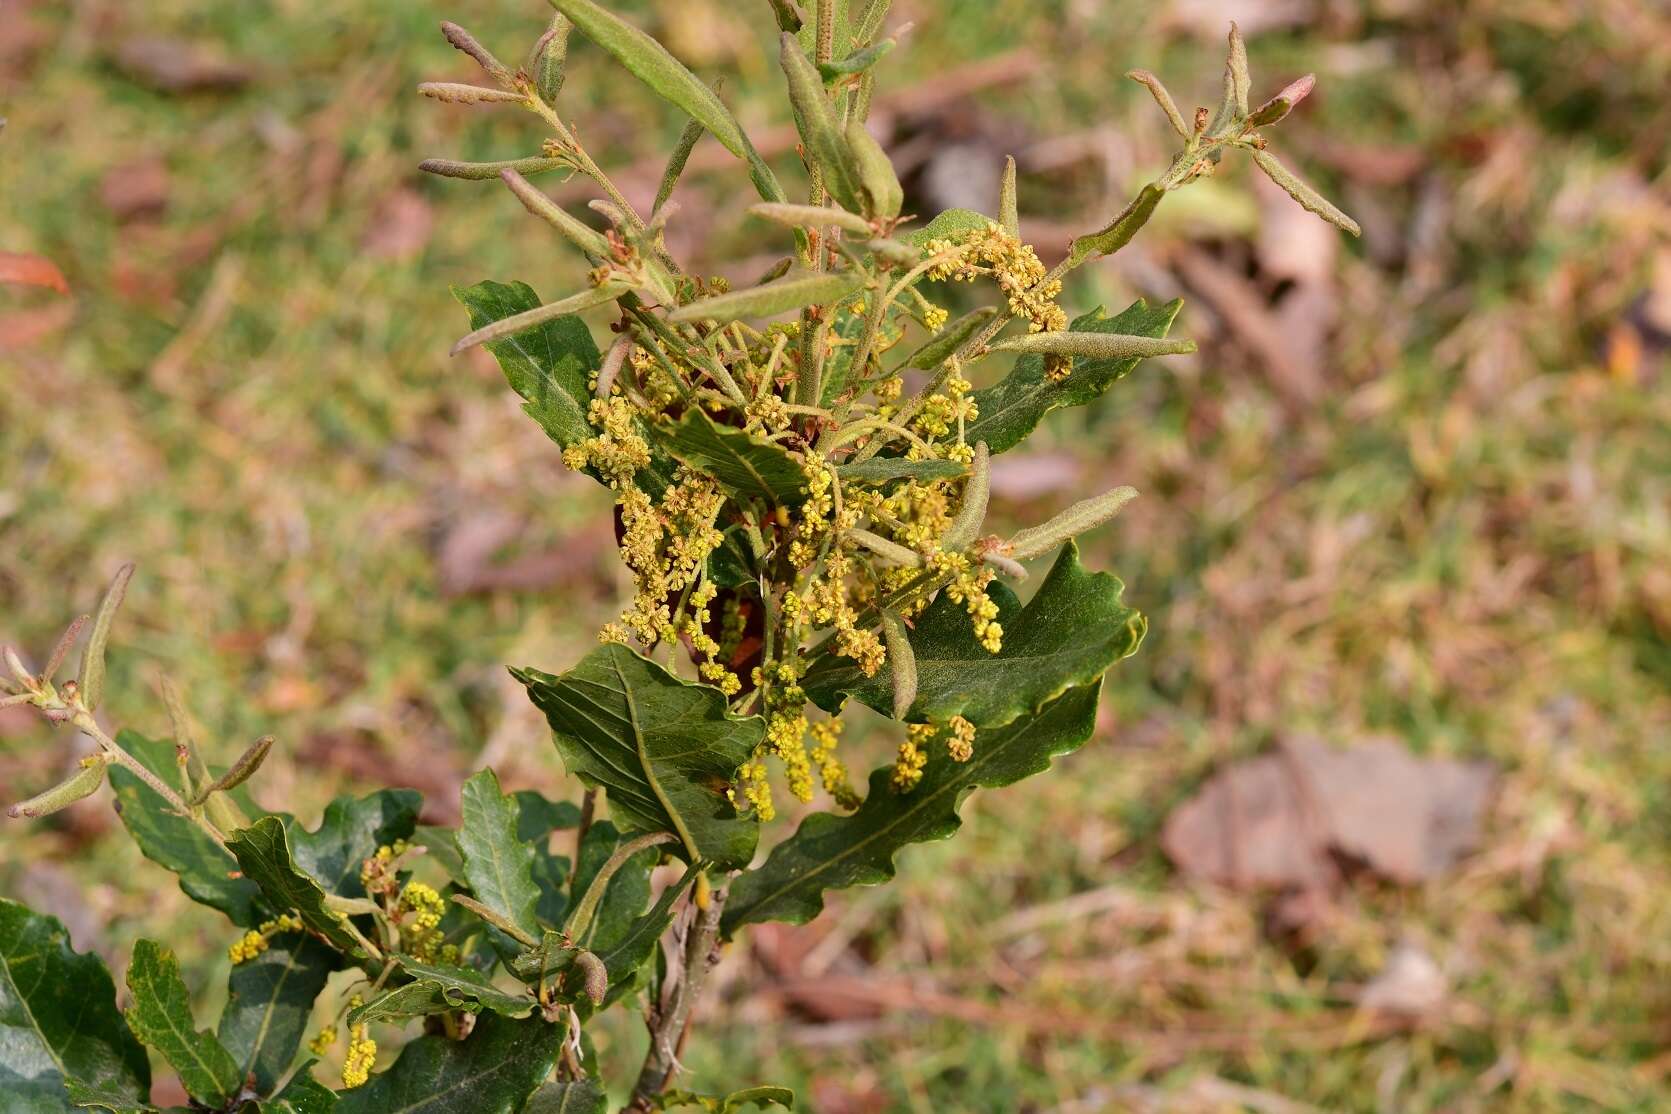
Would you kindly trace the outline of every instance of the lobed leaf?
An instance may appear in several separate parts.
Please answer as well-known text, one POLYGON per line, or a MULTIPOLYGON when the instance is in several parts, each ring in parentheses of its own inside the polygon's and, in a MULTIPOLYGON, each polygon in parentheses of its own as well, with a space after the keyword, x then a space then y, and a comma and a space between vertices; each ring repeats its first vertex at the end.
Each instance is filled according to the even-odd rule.
POLYGON ((488 1012, 480 1015, 470 1035, 460 1042, 436 1035, 425 1035, 405 1045, 392 1068, 374 1075, 365 1086, 339 1094, 335 1114, 516 1114, 555 1065, 566 1029, 533 1016, 519 1021, 488 1012))
MULTIPOLYGON (((1135 652, 1147 627, 1142 615, 1122 603, 1123 584, 1110 574, 1087 572, 1080 564, 1076 544, 1067 543, 1039 590, 1024 607, 1009 586, 995 581, 988 590, 1004 632, 1001 653, 991 655, 974 637, 966 608, 943 593, 930 604, 909 634, 918 682, 907 720, 942 723, 959 714, 983 729, 1003 725, 1037 710, 1066 691, 1092 683, 1115 662, 1135 652)), ((894 696, 891 678, 883 673, 866 678, 853 662, 831 655, 819 659, 802 682, 810 698, 826 711, 837 712, 848 695, 884 714, 891 714, 894 696)))
POLYGON ((609 1107, 608 1094, 597 1080, 589 1077, 571 1081, 547 1083, 535 1092, 523 1109, 522 1114, 607 1114, 609 1107))
POLYGON ((794 835, 776 847, 760 867, 734 879, 722 920, 722 931, 728 938, 746 924, 770 920, 805 923, 822 912, 825 890, 886 882, 895 875, 894 855, 907 844, 949 838, 960 827, 959 805, 972 789, 1002 787, 1047 769, 1055 757, 1077 749, 1093 732, 1100 682, 1066 692, 1034 716, 1023 717, 1001 728, 979 732, 969 761, 957 763, 940 747, 931 754, 919 785, 904 795, 891 789, 891 765, 872 771, 866 800, 851 816, 817 812, 804 821, 794 835))
POLYGON ((568 770, 588 785, 607 790, 612 815, 633 830, 677 833, 689 860, 706 859, 725 867, 743 867, 752 857, 758 837, 758 821, 738 814, 726 794, 738 770, 764 736, 765 724, 759 716, 741 717, 730 714, 724 694, 709 686, 688 683, 624 646, 612 644, 595 648, 579 665, 558 678, 532 669, 513 670, 552 727, 554 740, 568 770))
MULTIPOLYGON (((1127 374, 1139 363, 1139 358, 1078 360, 1066 380, 1052 380, 1045 374, 1043 356, 1032 354, 1020 357, 1009 375, 1000 383, 973 393, 980 415, 965 428, 968 441, 985 441, 994 455, 1019 445, 1049 411, 1062 407, 1084 405, 1099 398, 1113 383, 1127 374)), ((1100 307, 1076 319, 1070 327, 1075 331, 1164 338, 1183 303, 1177 300, 1154 308, 1140 299, 1112 318, 1104 315, 1100 307)))
POLYGON ((176 956, 152 940, 137 940, 125 978, 132 1000, 124 1015, 129 1027, 141 1042, 156 1050, 175 1070, 188 1094, 197 1101, 214 1108, 225 1108, 242 1087, 243 1076, 232 1056, 213 1033, 195 1029, 188 992, 180 976, 176 956))
POLYGON ((257 885, 273 908, 294 910, 308 928, 321 936, 339 951, 351 956, 359 954, 362 947, 338 917, 325 903, 326 892, 317 879, 297 869, 283 820, 275 816, 267 816, 233 835, 226 845, 237 860, 244 876, 257 885))
POLYGON ((0 896, 0 1108, 22 1111, 64 1110, 66 1083, 76 1092, 109 1097, 111 1101, 144 1107, 152 1078, 146 1052, 127 1027, 116 1006, 114 982, 100 957, 73 951, 66 928, 57 918, 35 912, 22 904, 0 896))
POLYGON ((671 428, 657 431, 668 452, 675 458, 700 472, 713 476, 723 486, 741 497, 762 499, 772 504, 797 505, 805 499, 807 481, 799 463, 781 447, 756 435, 734 427, 716 425, 700 408, 692 408, 671 428))
MULTIPOLYGON (((591 398, 590 378, 601 366, 601 357, 588 328, 579 316, 569 315, 547 321, 538 327, 488 344, 513 390, 525 400, 524 410, 563 449, 594 435, 586 415, 591 398)), ((473 330, 540 306, 540 299, 528 284, 484 281, 469 287, 452 287, 453 294, 467 308, 473 330)))
POLYGON ((239 1065, 241 1079, 252 1075, 260 1092, 267 1093, 290 1068, 299 1047, 315 1001, 337 964, 337 957, 321 943, 303 934, 287 933, 271 937, 268 948, 255 957, 233 967, 228 979, 228 997, 216 1031, 220 1041, 239 1065))
POLYGON ((462 856, 465 879, 476 898, 533 937, 540 931, 535 911, 541 895, 534 881, 535 847, 519 838, 519 802, 501 793, 496 774, 487 768, 468 778, 461 790, 462 817, 457 837, 462 856))

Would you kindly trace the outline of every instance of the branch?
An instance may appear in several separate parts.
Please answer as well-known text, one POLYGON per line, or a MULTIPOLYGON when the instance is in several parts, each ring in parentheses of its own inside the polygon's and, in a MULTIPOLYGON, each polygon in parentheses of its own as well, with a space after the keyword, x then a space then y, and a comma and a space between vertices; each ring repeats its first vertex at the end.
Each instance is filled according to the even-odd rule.
MULTIPOLYGON (((677 1052, 689 1022, 692 1010, 718 957, 716 944, 727 891, 717 890, 712 892, 704 908, 698 900, 698 912, 687 937, 682 973, 668 1004, 651 1025, 650 1044, 630 1101, 623 1114, 653 1111, 653 1099, 667 1087, 678 1067, 677 1052)), ((698 878, 699 890, 704 879, 698 878)))

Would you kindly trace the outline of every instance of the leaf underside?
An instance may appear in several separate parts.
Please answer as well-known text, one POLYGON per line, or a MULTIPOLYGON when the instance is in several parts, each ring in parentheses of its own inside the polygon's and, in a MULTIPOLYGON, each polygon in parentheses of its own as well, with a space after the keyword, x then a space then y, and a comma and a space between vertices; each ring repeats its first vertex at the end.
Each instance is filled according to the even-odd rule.
MULTIPOLYGON (((513 390, 525 400, 524 409, 559 446, 566 448, 593 435, 586 414, 592 395, 589 379, 601 366, 601 356, 584 321, 578 315, 566 314, 514 335, 487 344, 513 390)), ((503 283, 485 280, 468 287, 452 287, 453 294, 468 310, 472 331, 542 305, 533 288, 523 282, 503 283)))

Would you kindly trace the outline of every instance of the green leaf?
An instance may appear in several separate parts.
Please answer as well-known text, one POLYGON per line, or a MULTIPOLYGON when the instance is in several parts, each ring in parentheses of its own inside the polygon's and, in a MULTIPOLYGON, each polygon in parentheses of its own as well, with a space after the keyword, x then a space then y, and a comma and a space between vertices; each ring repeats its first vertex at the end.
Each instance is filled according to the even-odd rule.
POLYGON ((715 585, 721 588, 734 588, 757 583, 757 575, 754 570, 750 547, 745 528, 741 525, 734 525, 723 530, 722 540, 708 558, 708 576, 715 585))
POLYGON ((551 801, 535 790, 524 789, 513 792, 518 807, 517 839, 526 842, 538 841, 553 831, 576 829, 580 824, 581 808, 572 801, 551 801))
POLYGON ((551 0, 553 6, 570 18, 580 30, 617 59, 628 71, 710 131, 729 151, 748 162, 751 180, 764 201, 784 201, 782 186, 718 96, 666 50, 658 41, 590 0, 551 0))
MULTIPOLYGON (((280 1093, 272 1098, 256 1104, 257 1114, 332 1114, 337 1104, 337 1094, 316 1081, 310 1074, 312 1061, 308 1061, 291 1079, 280 1093)), ((249 1114, 247 1105, 243 1114, 249 1114)))
MULTIPOLYGON (((982 728, 995 727, 1037 710, 1067 690, 1091 683, 1116 661, 1135 651, 1147 627, 1142 615, 1121 603, 1121 581, 1106 573, 1087 573, 1079 562, 1076 544, 1065 545, 1044 583, 1025 607, 1006 585, 995 581, 988 590, 1004 632, 1002 651, 993 656, 975 640, 966 608, 942 592, 918 620, 909 638, 916 660, 918 690, 909 715, 910 721, 942 723, 958 714, 982 728)), ((827 711, 838 711, 846 694, 887 715, 892 710, 893 690, 888 674, 865 677, 849 660, 827 656, 817 663, 802 682, 810 697, 827 711)))
POLYGON ((874 457, 864 461, 836 465, 837 475, 842 481, 878 485, 906 479, 929 481, 961 477, 969 472, 966 465, 952 460, 908 460, 902 457, 874 457))
POLYGON ((1066 355, 1080 358, 1115 361, 1192 353, 1197 348, 1192 340, 1177 338, 1158 338, 1107 333, 1066 330, 1022 334, 991 344, 991 350, 1066 355))
POLYGON ((551 802, 534 790, 518 790, 514 794, 518 807, 517 838, 522 842, 531 844, 534 852, 533 877, 539 896, 535 911, 539 922, 547 926, 561 925, 568 907, 567 889, 571 862, 566 856, 554 854, 549 849, 551 831, 573 829, 579 825, 580 807, 569 801, 551 802))
POLYGON ((789 1087, 763 1085, 736 1091, 724 1096, 714 1096, 681 1089, 669 1090, 655 1097, 657 1110, 666 1110, 692 1106, 698 1106, 712 1114, 736 1114, 749 1104, 764 1110, 776 1105, 793 1110, 794 1093, 789 1087))
POLYGON ((865 275, 849 270, 837 272, 797 272, 765 284, 708 297, 677 308, 667 316, 672 323, 693 323, 708 320, 724 323, 745 318, 767 317, 812 305, 837 301, 865 286, 865 275))
POLYGON ((127 587, 136 567, 129 561, 118 569, 99 604, 81 660, 78 678, 79 698, 89 710, 95 709, 102 700, 105 671, 105 658, 109 632, 116 613, 124 599, 127 587))
POLYGON ((947 325, 908 358, 907 365, 924 371, 935 369, 954 353, 980 329, 986 326, 997 313, 997 307, 985 306, 972 311, 947 325))
POLYGON ((1075 263, 1092 255, 1106 256, 1115 253, 1128 244, 1152 216, 1167 191, 1153 182, 1144 186, 1133 200, 1105 227, 1097 232, 1075 238, 1070 246, 1071 258, 1075 263))
POLYGON ((534 1017, 517 1021, 486 1012, 480 1015, 469 1037, 461 1042, 427 1034, 405 1045, 393 1067, 375 1075, 365 1086, 340 1094, 335 1114, 515 1114, 554 1067, 566 1029, 534 1017))
POLYGON ((476 899, 534 937, 540 932, 535 913, 540 894, 533 880, 535 848, 518 838, 519 808, 515 798, 502 794, 496 774, 486 768, 465 781, 461 793, 462 817, 458 835, 466 879, 476 899))
POLYGON ((228 999, 218 1025, 217 1036, 240 1067, 240 1079, 253 1073, 259 1090, 266 1094, 292 1065, 315 1002, 336 965, 336 956, 319 942, 305 935, 290 933, 271 937, 268 948, 252 959, 233 967, 228 980, 228 999))
POLYGON ((676 833, 689 860, 703 858, 725 867, 743 867, 752 857, 759 836, 756 819, 738 815, 726 794, 738 770, 764 736, 765 724, 759 716, 741 717, 730 714, 724 694, 711 686, 690 684, 624 646, 609 643, 594 650, 577 666, 558 678, 529 668, 511 672, 528 687, 533 702, 545 713, 566 768, 588 785, 607 790, 612 815, 633 830, 676 833))
POLYGON ((98 955, 75 953, 64 925, 56 918, 34 912, 21 903, 0 897, 0 1107, 12 1112, 65 1110, 65 1082, 73 1081, 91 1092, 142 1105, 149 1094, 151 1076, 147 1054, 125 1025, 116 1007, 114 982, 98 955))
POLYGON ((1354 236, 1361 235, 1361 228, 1358 223, 1294 174, 1269 151, 1256 149, 1251 153, 1256 165, 1276 184, 1291 196, 1306 210, 1354 236))
POLYGON ((287 831, 280 817, 268 816, 258 820, 250 827, 233 834, 227 843, 244 875, 258 885, 270 904, 277 909, 294 909, 306 926, 326 939, 333 947, 352 957, 363 950, 341 920, 325 904, 326 891, 315 878, 298 870, 287 831))
POLYGON ((667 887, 651 910, 631 922, 624 933, 608 947, 595 949, 608 975, 608 989, 602 1005, 607 1006, 632 990, 635 984, 633 977, 655 954, 657 943, 672 923, 674 903, 693 885, 699 867, 690 867, 678 883, 667 887))
POLYGON ((903 795, 890 788, 891 765, 872 771, 867 799, 850 817, 817 812, 804 821, 794 835, 776 847, 761 868, 742 874, 732 884, 721 927, 727 937, 748 923, 770 920, 805 923, 822 911, 824 890, 882 883, 894 876, 893 855, 906 844, 949 838, 961 824, 957 810, 966 794, 977 787, 998 788, 1047 769, 1054 757, 1077 749, 1093 731, 1100 682, 1067 692, 1035 716, 1024 717, 1004 727, 978 733, 970 760, 956 763, 942 748, 934 748, 918 786, 903 795))
POLYGON ((143 1043, 154 1049, 174 1068, 189 1096, 209 1106, 223 1109, 242 1088, 243 1078, 236 1061, 213 1033, 197 1030, 192 1016, 188 991, 181 979, 174 954, 149 939, 138 940, 125 978, 133 1001, 124 1013, 130 1029, 143 1043))
MULTIPOLYGON (((72 1078, 64 1080, 63 1091, 67 1091, 69 1102, 77 1107, 109 1111, 113 1114, 156 1114, 156 1109, 148 1102, 137 1100, 118 1092, 109 1091, 72 1078)), ((5 1096, 9 1100, 20 1094, 21 1105, 3 1107, 8 1112, 58 1111, 65 1109, 60 1093, 49 1097, 32 1095, 26 1092, 14 1092, 8 1089, 5 1096)), ((0 1076, 0 1085, 9 1085, 9 1081, 0 1076)))
MULTIPOLYGON (((224 912, 238 926, 252 927, 270 913, 253 881, 236 875, 238 866, 230 854, 188 819, 172 812, 170 806, 135 774, 118 765, 111 766, 109 776, 122 822, 145 856, 177 875, 181 889, 196 901, 224 912)), ((166 783, 176 784, 179 777, 173 742, 153 740, 128 729, 117 736, 117 743, 166 783)))
POLYGON ((859 211, 862 203, 857 166, 847 140, 843 135, 820 74, 793 34, 784 32, 780 34, 780 64, 785 74, 795 122, 809 166, 821 172, 821 181, 830 196, 849 211, 859 211))
POLYGON ((464 879, 463 856, 458 844, 456 833, 453 829, 420 824, 414 831, 411 842, 424 848, 429 859, 437 864, 451 880, 462 883, 464 879))
POLYGON ((349 1023, 381 1021, 398 1021, 457 1009, 477 1014, 484 1010, 510 1017, 526 1017, 536 1004, 528 995, 507 993, 495 987, 485 975, 473 968, 460 965, 424 963, 408 957, 400 957, 401 966, 413 981, 381 995, 349 1013, 349 1023))
POLYGON ((699 408, 692 408, 672 427, 657 431, 668 452, 683 463, 718 480, 722 486, 746 498, 759 498, 773 504, 797 505, 805 499, 806 478, 799 463, 782 448, 754 434, 732 427, 718 425, 699 408))
POLYGON ((599 286, 589 287, 569 296, 491 323, 475 330, 455 342, 448 354, 455 356, 474 347, 513 337, 538 328, 548 322, 608 303, 617 301, 631 289, 631 284, 618 278, 608 278, 599 286))
MULTIPOLYGON (((1062 407, 1084 405, 1098 399, 1113 383, 1127 374, 1140 362, 1138 358, 1077 360, 1066 380, 1053 381, 1045 374, 1043 355, 1031 354, 1019 358, 1011 372, 1002 382, 973 394, 980 416, 966 426, 965 436, 970 443, 985 440, 992 454, 1002 453, 1022 442, 1049 411, 1062 407)), ((1074 331, 1107 333, 1152 337, 1165 336, 1183 303, 1175 301, 1153 308, 1140 299, 1113 317, 1104 316, 1100 307, 1076 319, 1071 327, 1074 331)))
POLYGON ((896 40, 890 37, 863 49, 852 53, 839 60, 817 64, 819 75, 827 82, 834 82, 845 76, 859 74, 869 69, 897 45, 896 40))
POLYGON ((607 1114, 609 1107, 608 1094, 595 1079, 586 1078, 574 1081, 546 1083, 531 1098, 521 1114, 607 1114))
POLYGON ((366 896, 360 877, 362 865, 379 847, 409 838, 414 832, 422 797, 412 789, 385 789, 358 798, 338 797, 327 805, 318 829, 309 833, 289 817, 284 817, 296 867, 319 881, 328 893, 346 897, 366 896))
MULTIPOLYGON (((608 882, 602 897, 585 932, 575 943, 598 952, 606 951, 616 945, 644 912, 650 898, 651 872, 660 858, 660 847, 650 847, 633 856, 620 866, 608 882)), ((578 862, 571 893, 574 902, 579 902, 605 864, 625 839, 612 822, 602 819, 589 827, 578 853, 578 862)))
MULTIPOLYGON (((585 416, 593 394, 588 380, 601 368, 601 356, 583 319, 571 314, 547 321, 538 327, 488 344, 512 389, 526 401, 523 408, 560 447, 567 448, 595 434, 585 416)), ((469 287, 452 287, 453 294, 468 310, 472 329, 476 329, 538 307, 543 302, 528 284, 484 281, 469 287)))
POLYGON ((941 212, 923 227, 907 234, 906 238, 911 244, 920 248, 935 239, 955 239, 973 232, 983 231, 989 226, 997 223, 994 219, 972 210, 961 208, 953 208, 941 212))

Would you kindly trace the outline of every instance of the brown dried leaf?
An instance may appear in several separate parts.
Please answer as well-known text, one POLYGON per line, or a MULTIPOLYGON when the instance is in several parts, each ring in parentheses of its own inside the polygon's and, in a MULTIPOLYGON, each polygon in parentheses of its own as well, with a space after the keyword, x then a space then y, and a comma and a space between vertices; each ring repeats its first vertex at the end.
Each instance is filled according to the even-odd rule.
POLYGON ((418 191, 402 187, 392 192, 377 206, 361 242, 362 249, 371 257, 398 261, 409 259, 419 254, 428 243, 433 229, 434 216, 432 207, 418 191))
POLYGON ((103 176, 100 183, 101 200, 119 222, 155 216, 163 211, 169 199, 170 181, 166 164, 161 157, 146 157, 114 167, 103 176))
POLYGON ((1350 749, 1334 749, 1312 738, 1287 740, 1277 752, 1237 762, 1210 779, 1195 796, 1172 811, 1162 833, 1162 849, 1185 874, 1242 889, 1327 886, 1339 881, 1338 857, 1356 861, 1391 881, 1412 885, 1439 876, 1472 847, 1497 774, 1489 763, 1417 758, 1398 742, 1380 738, 1350 749))
POLYGON ((133 79, 164 92, 175 93, 227 90, 242 87, 252 76, 246 66, 227 57, 214 47, 182 39, 160 36, 142 36, 129 39, 116 48, 115 59, 117 66, 133 79))

